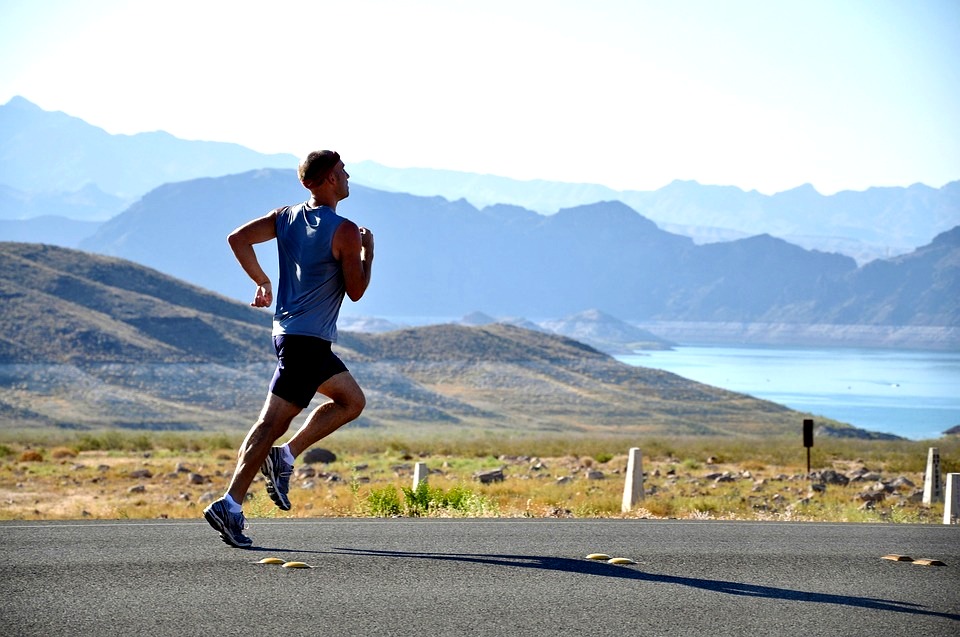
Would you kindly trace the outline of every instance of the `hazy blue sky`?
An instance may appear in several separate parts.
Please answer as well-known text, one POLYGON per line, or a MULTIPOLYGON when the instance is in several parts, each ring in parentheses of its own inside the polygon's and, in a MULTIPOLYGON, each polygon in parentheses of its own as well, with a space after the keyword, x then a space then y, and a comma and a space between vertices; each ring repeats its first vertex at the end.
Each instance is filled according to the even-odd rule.
POLYGON ((45 109, 63 111, 117 134, 164 130, 182 138, 236 142, 263 152, 303 153, 318 147, 338 149, 348 162, 369 159, 393 166, 446 168, 516 177, 599 183, 622 189, 655 189, 677 178, 773 193, 811 182, 822 192, 921 182, 937 187, 960 176, 960 0, 701 0, 478 0, 281 0, 277 1, 173 0, 153 3, 111 0, 4 0, 0 8, 0 104, 19 94, 45 109))

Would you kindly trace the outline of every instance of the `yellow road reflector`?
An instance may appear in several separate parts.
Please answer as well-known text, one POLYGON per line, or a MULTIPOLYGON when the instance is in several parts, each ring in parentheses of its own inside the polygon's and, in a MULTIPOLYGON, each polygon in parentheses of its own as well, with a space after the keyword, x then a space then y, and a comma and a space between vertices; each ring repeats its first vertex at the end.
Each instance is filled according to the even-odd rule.
POLYGON ((913 558, 907 556, 895 554, 890 554, 882 557, 881 559, 889 560, 894 561, 907 561, 911 562, 914 561, 913 558))
POLYGON ((267 558, 260 559, 258 563, 263 564, 275 565, 276 564, 284 564, 284 560, 279 558, 273 557, 267 557, 267 558))
POLYGON ((919 565, 932 566, 947 566, 944 562, 934 559, 916 559, 918 560, 913 560, 913 564, 919 565))
POLYGON ((289 561, 282 564, 282 568, 312 568, 307 564, 302 562, 296 561, 289 561))
POLYGON ((617 558, 612 558, 606 561, 611 564, 623 565, 627 565, 636 564, 636 562, 628 558, 620 557, 615 557, 617 558))
POLYGON ((606 561, 612 558, 609 555, 601 553, 592 553, 586 556, 587 559, 596 560, 601 560, 606 561))

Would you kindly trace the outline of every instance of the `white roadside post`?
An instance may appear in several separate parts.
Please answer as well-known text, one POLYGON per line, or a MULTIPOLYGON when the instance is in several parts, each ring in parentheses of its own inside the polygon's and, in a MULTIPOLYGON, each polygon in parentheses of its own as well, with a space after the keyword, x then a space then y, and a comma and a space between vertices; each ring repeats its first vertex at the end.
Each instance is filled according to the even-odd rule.
POLYGON ((939 448, 931 447, 928 451, 928 457, 924 481, 924 487, 922 503, 928 505, 943 500, 943 494, 941 476, 939 448))
POLYGON ((632 510, 633 506, 644 497, 642 459, 641 450, 635 447, 630 449, 629 453, 622 504, 622 512, 626 513, 632 510))
POLYGON ((413 477, 413 483, 412 487, 415 492, 421 482, 421 481, 426 482, 429 471, 425 462, 417 462, 415 465, 413 477))
POLYGON ((948 473, 946 479, 945 503, 943 524, 960 524, 960 473, 948 473))

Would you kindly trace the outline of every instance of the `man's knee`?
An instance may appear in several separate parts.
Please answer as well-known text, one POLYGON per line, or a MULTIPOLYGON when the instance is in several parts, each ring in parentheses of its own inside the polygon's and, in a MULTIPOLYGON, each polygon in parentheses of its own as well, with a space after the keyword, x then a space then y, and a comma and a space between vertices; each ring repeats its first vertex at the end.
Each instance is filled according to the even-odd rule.
POLYGON ((302 411, 301 407, 271 392, 267 397, 258 419, 254 426, 255 428, 259 427, 274 433, 279 437, 287 430, 295 417, 302 411))
POLYGON ((319 393, 323 394, 332 400, 342 410, 347 422, 356 418, 361 414, 366 404, 366 399, 363 391, 349 372, 345 372, 330 379, 318 389, 319 393))
POLYGON ((345 403, 343 406, 349 419, 352 420, 356 419, 362 412, 366 405, 366 397, 362 390, 358 387, 356 387, 355 391, 349 393, 345 403))

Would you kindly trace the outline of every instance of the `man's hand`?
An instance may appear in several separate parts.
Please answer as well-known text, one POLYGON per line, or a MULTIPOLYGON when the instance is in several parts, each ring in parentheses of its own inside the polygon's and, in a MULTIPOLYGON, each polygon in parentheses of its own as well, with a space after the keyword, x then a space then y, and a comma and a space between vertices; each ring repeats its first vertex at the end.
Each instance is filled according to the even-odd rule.
POLYGON ((254 300, 250 305, 253 307, 269 307, 271 304, 273 299, 271 282, 269 280, 259 285, 258 285, 254 300))
POLYGON ((367 251, 372 252, 374 248, 374 239, 373 234, 368 228, 364 227, 360 227, 361 247, 367 251))

